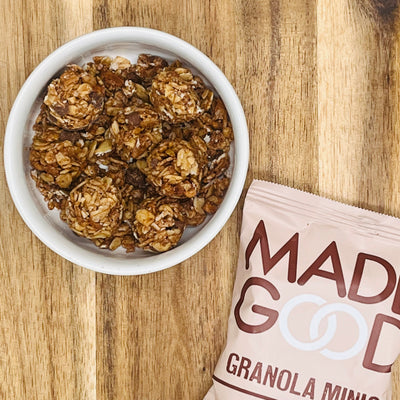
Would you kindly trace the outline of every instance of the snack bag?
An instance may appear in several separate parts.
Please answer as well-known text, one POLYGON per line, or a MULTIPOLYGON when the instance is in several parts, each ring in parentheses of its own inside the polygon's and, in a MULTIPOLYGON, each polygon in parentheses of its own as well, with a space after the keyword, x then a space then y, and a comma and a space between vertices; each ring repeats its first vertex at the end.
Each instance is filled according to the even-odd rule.
POLYGON ((395 218, 350 206, 276 184, 254 180, 248 192, 244 208, 237 273, 228 328, 227 343, 214 372, 212 387, 204 400, 243 400, 254 399, 279 400, 389 400, 391 396, 391 366, 400 352, 400 220, 395 218))

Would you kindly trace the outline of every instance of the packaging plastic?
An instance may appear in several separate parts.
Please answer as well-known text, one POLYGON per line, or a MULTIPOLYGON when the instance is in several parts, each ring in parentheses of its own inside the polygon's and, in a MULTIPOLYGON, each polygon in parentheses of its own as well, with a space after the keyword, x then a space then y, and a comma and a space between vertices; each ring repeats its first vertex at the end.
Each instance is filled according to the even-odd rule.
POLYGON ((214 372, 212 387, 204 400, 246 400, 250 399, 283 400, 389 400, 391 396, 391 366, 400 352, 400 219, 350 206, 276 184, 254 180, 247 194, 244 209, 237 271, 228 326, 227 343, 214 372))

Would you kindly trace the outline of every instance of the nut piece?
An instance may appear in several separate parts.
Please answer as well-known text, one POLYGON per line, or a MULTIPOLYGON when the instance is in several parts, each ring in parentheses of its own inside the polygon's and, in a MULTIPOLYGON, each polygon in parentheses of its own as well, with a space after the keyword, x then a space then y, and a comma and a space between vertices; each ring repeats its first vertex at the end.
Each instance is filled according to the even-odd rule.
POLYGON ((78 130, 86 128, 97 119, 103 109, 104 99, 104 88, 98 84, 96 78, 90 75, 77 65, 70 65, 63 74, 59 78, 55 79, 49 84, 47 94, 43 102, 47 105, 49 119, 58 126, 67 130, 78 130))
POLYGON ((179 220, 179 215, 175 212, 173 207, 169 204, 165 204, 165 199, 158 198, 154 199, 148 199, 143 202, 138 210, 137 210, 133 224, 134 234, 137 240, 137 246, 146 250, 152 250, 158 252, 164 252, 176 246, 182 235, 184 230, 185 224, 179 220))
POLYGON ((149 98, 148 91, 141 85, 131 80, 127 80, 126 79, 124 88, 122 90, 123 94, 128 98, 135 97, 147 103, 150 103, 149 98))
POLYGON ((161 123, 158 114, 154 111, 150 105, 137 100, 137 104, 133 106, 124 108, 115 118, 111 125, 109 132, 116 151, 123 160, 128 161, 132 158, 137 159, 143 157, 147 151, 151 150, 158 143, 162 140, 161 129, 161 123))
POLYGON ((203 83, 199 77, 194 77, 188 69, 182 67, 177 63, 169 67, 165 68, 154 77, 150 92, 150 100, 161 117, 163 119, 172 123, 177 123, 194 120, 210 108, 213 96, 212 92, 204 87, 203 83))
POLYGON ((117 229, 121 221, 123 209, 121 201, 121 194, 119 190, 113 183, 111 178, 107 177, 98 177, 84 181, 72 190, 61 211, 61 217, 77 235, 92 239, 103 239, 111 237, 117 229))
POLYGON ((199 154, 189 143, 183 140, 178 141, 164 140, 155 148, 151 152, 145 161, 139 160, 137 165, 162 195, 174 198, 190 198, 195 197, 200 188, 202 166, 199 154))

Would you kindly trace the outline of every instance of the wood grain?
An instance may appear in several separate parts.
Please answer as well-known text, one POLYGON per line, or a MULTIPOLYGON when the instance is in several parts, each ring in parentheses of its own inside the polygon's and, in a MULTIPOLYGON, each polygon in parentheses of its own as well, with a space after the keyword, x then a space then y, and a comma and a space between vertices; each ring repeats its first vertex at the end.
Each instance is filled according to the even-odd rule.
MULTIPOLYGON (((400 216, 400 117, 400 31, 397 0, 318 0, 277 0, 259 1, 237 0, 202 1, 190 0, 56 0, 52 1, 0 0, 0 92, 0 132, 3 137, 9 111, 21 85, 34 67, 58 46, 79 35, 101 28, 126 25, 151 27, 176 35, 193 44, 214 60, 234 86, 242 102, 248 121, 251 144, 251 158, 247 184, 254 178, 267 179, 382 212, 400 216)), ((18 216, 8 192, 2 162, 0 166, 0 201, 4 206, 1 214, 0 277, 0 399, 135 399, 146 400, 169 399, 202 399, 210 385, 212 372, 224 343, 237 257, 238 237, 243 199, 223 230, 206 248, 186 262, 165 271, 141 277, 116 277, 96 274, 71 264, 53 253, 36 239, 18 216)), ((400 399, 400 366, 394 368, 394 399, 400 399)))

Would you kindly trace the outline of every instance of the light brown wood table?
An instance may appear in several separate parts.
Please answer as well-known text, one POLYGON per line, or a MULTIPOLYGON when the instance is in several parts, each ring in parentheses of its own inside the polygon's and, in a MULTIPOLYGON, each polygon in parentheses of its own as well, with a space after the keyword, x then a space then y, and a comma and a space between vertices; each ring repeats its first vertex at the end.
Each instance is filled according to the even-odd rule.
MULTIPOLYGON (((129 0, 0 0, 0 133, 3 137, 9 111, 21 85, 35 66, 60 45, 77 36, 101 28, 126 25, 150 27, 176 35, 198 47, 220 67, 235 88, 242 102, 249 126, 251 151, 247 188, 252 178, 267 179, 359 206, 400 217, 400 29, 397 0, 252 0, 129 0)), ((44 246, 27 228, 16 211, 6 186, 3 163, 0 168, 0 400, 43 399, 134 400, 177 399, 200 400, 209 388, 213 369, 224 344, 236 263, 243 196, 236 210, 219 235, 203 250, 187 261, 173 268, 146 276, 118 277, 97 274, 65 261, 44 246)), ((394 367, 395 399, 400 399, 399 369, 394 367)))

